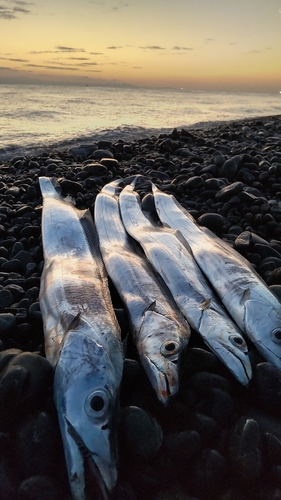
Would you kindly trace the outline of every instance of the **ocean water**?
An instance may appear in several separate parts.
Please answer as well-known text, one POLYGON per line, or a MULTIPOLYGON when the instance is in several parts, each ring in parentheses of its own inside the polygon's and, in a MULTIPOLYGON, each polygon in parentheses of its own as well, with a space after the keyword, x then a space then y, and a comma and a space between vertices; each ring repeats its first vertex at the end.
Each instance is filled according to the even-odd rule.
POLYGON ((75 144, 88 143, 103 139, 115 141, 120 138, 127 140, 145 137, 163 132, 169 132, 174 128, 189 128, 213 125, 220 122, 281 114, 281 94, 212 92, 203 92, 162 89, 89 87, 85 86, 18 85, 0 85, 0 159, 7 159, 18 154, 36 154, 47 148, 65 148, 75 144))

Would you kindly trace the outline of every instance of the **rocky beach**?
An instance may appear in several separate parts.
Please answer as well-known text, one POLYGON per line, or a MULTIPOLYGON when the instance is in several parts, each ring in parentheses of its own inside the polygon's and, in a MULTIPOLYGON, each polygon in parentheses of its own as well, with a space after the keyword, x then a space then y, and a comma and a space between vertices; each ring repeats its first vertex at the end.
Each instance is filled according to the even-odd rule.
MULTIPOLYGON (((153 203, 149 181, 153 181, 161 190, 173 195, 194 217, 200 225, 208 227, 246 257, 274 293, 281 299, 281 115, 226 123, 208 128, 175 129, 169 134, 147 137, 129 142, 120 139, 116 142, 101 141, 78 145, 62 150, 46 150, 36 156, 17 156, 0 163, 0 476, 0 500, 70 500, 70 495, 61 439, 52 394, 53 369, 44 356, 44 335, 38 297, 43 261, 41 234, 42 199, 38 180, 39 176, 55 176, 59 181, 64 194, 72 196, 78 209, 90 208, 92 212, 96 196, 104 185, 116 178, 126 178, 140 173, 144 179, 139 188, 145 210, 153 211, 153 203)), ((191 339, 182 359, 180 392, 166 407, 159 403, 141 366, 135 349, 129 336, 120 399, 119 432, 119 478, 112 500, 281 500, 281 371, 261 357, 252 343, 247 340, 254 375, 248 387, 241 386, 214 354, 210 352, 196 333, 192 332, 191 339)), ((111 284, 112 301, 125 339, 128 329, 123 304, 111 284)))

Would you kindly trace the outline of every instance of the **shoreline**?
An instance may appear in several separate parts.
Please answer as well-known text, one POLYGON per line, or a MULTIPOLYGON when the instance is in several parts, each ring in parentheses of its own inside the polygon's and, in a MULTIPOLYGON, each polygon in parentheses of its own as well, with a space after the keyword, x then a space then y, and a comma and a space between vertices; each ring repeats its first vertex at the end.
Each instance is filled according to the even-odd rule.
MULTIPOLYGON (((161 134, 170 134, 175 127, 168 127, 158 128, 152 127, 148 128, 140 126, 121 125, 114 128, 97 129, 97 131, 80 137, 75 136, 66 138, 57 142, 41 143, 29 143, 25 145, 10 144, 0 148, 0 163, 8 161, 17 156, 23 156, 30 157, 39 156, 45 152, 49 152, 49 154, 56 152, 63 152, 72 146, 84 143, 92 143, 104 140, 113 143, 123 139, 127 142, 133 142, 142 139, 148 139, 149 137, 161 134)), ((184 126, 183 124, 176 127, 179 130, 183 128, 187 130, 203 130, 217 128, 237 123, 241 125, 247 121, 256 121, 254 120, 265 121, 279 119, 281 115, 277 115, 259 116, 241 119, 241 118, 227 120, 209 121, 200 121, 184 126)))
MULTIPOLYGON (((232 121, 204 128, 173 129, 170 134, 146 137, 129 142, 120 140, 114 143, 106 140, 71 147, 64 150, 46 150, 38 156, 19 156, 0 162, 0 431, 3 443, 1 457, 5 480, 0 486, 0 499, 25 500, 36 498, 68 500, 69 494, 63 455, 52 398, 52 370, 44 357, 42 321, 38 301, 38 296, 43 260, 41 241, 41 196, 37 178, 42 175, 59 177, 63 192, 75 198, 77 208, 92 208, 96 196, 104 184, 118 177, 128 177, 139 173, 168 193, 173 194, 193 215, 196 219, 232 245, 248 259, 267 284, 281 299, 281 115, 232 121)), ((268 500, 281 497, 281 372, 263 359, 249 341, 249 349, 254 375, 248 388, 241 387, 193 331, 182 365, 181 389, 178 396, 165 408, 158 403, 129 342, 121 394, 121 418, 119 444, 120 461, 119 478, 113 500, 268 500), (131 406, 143 409, 146 415, 152 415, 163 431, 163 445, 157 449, 158 437, 152 422, 150 439, 146 438, 148 420, 142 416, 130 429, 121 424, 131 417, 131 406), (143 455, 141 440, 149 440, 147 456, 143 455)), ((149 193, 149 182, 142 185, 141 196, 149 193)), ((112 295, 114 306, 121 307, 118 298, 112 295)), ((144 203, 150 208, 151 199, 148 195, 144 203)))

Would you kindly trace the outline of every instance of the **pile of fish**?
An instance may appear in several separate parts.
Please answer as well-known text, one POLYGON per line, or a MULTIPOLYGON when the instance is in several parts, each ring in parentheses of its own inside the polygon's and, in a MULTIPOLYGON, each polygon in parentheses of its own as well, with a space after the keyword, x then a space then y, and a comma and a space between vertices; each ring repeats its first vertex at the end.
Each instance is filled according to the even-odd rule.
POLYGON ((136 189, 140 178, 118 179, 106 185, 97 196, 94 208, 94 223, 88 210, 77 210, 70 199, 61 196, 59 183, 53 178, 40 177, 40 185, 43 197, 42 231, 44 262, 40 291, 40 304, 44 327, 46 357, 55 368, 54 395, 64 447, 72 498, 81 500, 91 497, 96 490, 105 500, 117 481, 117 465, 116 422, 123 365, 126 352, 126 342, 122 342, 120 329, 111 300, 108 282, 108 275, 122 300, 129 319, 129 332, 132 336, 141 362, 159 400, 166 406, 179 389, 181 353, 187 348, 192 329, 198 333, 210 350, 214 352, 241 384, 247 385, 252 375, 251 363, 248 355, 247 338, 253 343, 264 358, 281 369, 281 303, 241 255, 209 231, 198 226, 192 217, 173 197, 162 192, 152 184, 155 213, 144 212, 136 189))

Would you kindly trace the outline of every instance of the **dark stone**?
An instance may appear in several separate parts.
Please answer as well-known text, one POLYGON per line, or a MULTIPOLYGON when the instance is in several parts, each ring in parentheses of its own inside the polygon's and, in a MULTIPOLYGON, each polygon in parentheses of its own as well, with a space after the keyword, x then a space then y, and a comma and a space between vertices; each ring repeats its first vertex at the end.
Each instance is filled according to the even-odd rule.
MULTIPOLYGON (((12 260, 4 262, 1 267, 1 270, 8 273, 20 272, 22 270, 22 266, 20 261, 19 260, 14 258, 12 260)), ((3 303, 0 295, 0 304, 3 305, 4 301, 3 303)))
POLYGON ((37 412, 27 417, 22 421, 15 439, 15 450, 18 467, 18 473, 20 478, 25 479, 34 476, 55 476, 60 467, 61 456, 59 452, 61 446, 60 442, 58 426, 56 419, 47 412, 37 412))
POLYGON ((118 160, 113 158, 102 158, 100 161, 101 164, 105 166, 111 171, 115 171, 116 168, 118 168, 119 164, 118 160))
POLYGON ((8 307, 12 305, 14 301, 14 297, 10 290, 5 288, 1 288, 3 289, 0 289, 0 311, 2 310, 3 312, 4 308, 8 307))
POLYGON ((198 395, 198 397, 202 398, 208 395, 209 391, 215 388, 220 389, 224 391, 230 392, 232 387, 231 382, 227 379, 217 374, 201 371, 196 372, 189 380, 188 384, 198 395))
POLYGON ((248 252, 250 250, 252 242, 252 233, 249 231, 245 231, 241 233, 240 233, 235 240, 233 246, 233 248, 239 252, 244 253, 248 252))
POLYGON ((61 487, 55 478, 48 476, 40 475, 36 475, 28 478, 23 481, 18 488, 17 497, 20 500, 61 500, 66 497, 63 494, 61 487))
POLYGON ((230 464, 231 470, 235 471, 235 476, 238 484, 248 486, 254 483, 260 476, 262 468, 261 433, 258 423, 254 420, 241 417, 232 430, 230 437, 228 453, 228 459, 230 464))
POLYGON ((82 185, 78 182, 73 181, 71 180, 65 179, 60 182, 60 183, 62 190, 66 192, 67 193, 76 194, 80 192, 82 192, 83 194, 84 189, 82 185))
POLYGON ((158 450, 162 444, 163 436, 162 431, 160 426, 154 417, 142 409, 134 406, 130 406, 122 410, 121 415, 121 419, 119 431, 119 442, 122 443, 122 448, 126 450, 125 452, 129 453, 139 459, 146 459, 153 456, 158 450))
POLYGON ((12 357, 12 358, 2 371, 0 375, 0 422, 8 423, 18 416, 18 411, 22 415, 26 413, 32 409, 37 408, 40 403, 46 395, 47 391, 51 387, 53 376, 53 369, 49 362, 43 357, 33 353, 24 352, 12 357))
POLYGON ((202 177, 198 176, 193 176, 188 179, 185 184, 185 188, 190 189, 196 189, 201 188, 204 184, 204 180, 202 177))
POLYGON ((280 416, 281 414, 281 371, 270 363, 268 362, 259 363, 256 367, 255 374, 250 386, 253 396, 259 402, 259 406, 267 411, 272 414, 280 416))
POLYGON ((182 358, 182 370, 187 373, 191 372, 204 371, 213 371, 217 369, 219 364, 218 359, 213 353, 204 349, 196 347, 190 347, 184 351, 182 358))
POLYGON ((266 432, 263 437, 264 441, 263 445, 264 447, 264 459, 267 466, 268 467, 273 464, 281 464, 281 441, 274 435, 270 433, 266 432))
POLYGON ((230 180, 234 179, 234 177, 238 170, 242 162, 242 159, 240 155, 237 155, 225 161, 221 168, 221 174, 230 180))
POLYGON ((228 200, 234 195, 238 194, 242 191, 243 187, 243 183, 238 181, 226 186, 222 187, 216 194, 215 198, 218 200, 228 200))
POLYGON ((72 147, 68 149, 68 153, 75 157, 82 156, 87 156, 91 155, 94 151, 98 149, 98 145, 96 144, 86 144, 76 147, 72 147))
POLYGON ((256 245, 255 243, 255 251, 261 255, 262 259, 264 259, 268 257, 275 257, 279 259, 281 258, 281 254, 269 246, 269 244, 266 245, 257 243, 256 245))
POLYGON ((218 388, 213 387, 204 398, 200 399, 196 405, 197 412, 204 413, 213 418, 217 421, 222 425, 226 426, 231 418, 234 407, 233 399, 230 394, 218 388))
POLYGON ((110 158, 114 158, 114 156, 112 152, 107 150, 101 149, 97 149, 91 154, 91 158, 97 159, 110 158))
POLYGON ((101 164, 102 163, 95 163, 94 162, 87 164, 84 168, 84 169, 88 174, 90 176, 102 176, 106 175, 108 171, 107 167, 101 164))
POLYGON ((193 486, 200 495, 204 495, 206 491, 211 492, 210 498, 217 498, 219 490, 220 492, 224 485, 223 480, 226 469, 225 459, 217 450, 213 449, 204 449, 202 453, 192 474, 192 482, 193 486))
POLYGON ((223 226, 225 219, 222 215, 215 213, 205 213, 198 218, 197 222, 201 225, 206 227, 217 234, 222 234, 223 230, 223 226))
POLYGON ((182 431, 184 432, 171 433, 167 434, 164 439, 163 444, 163 448, 168 454, 172 461, 176 463, 179 467, 183 467, 187 463, 196 458, 199 453, 201 449, 201 441, 199 433, 193 430, 182 431))

